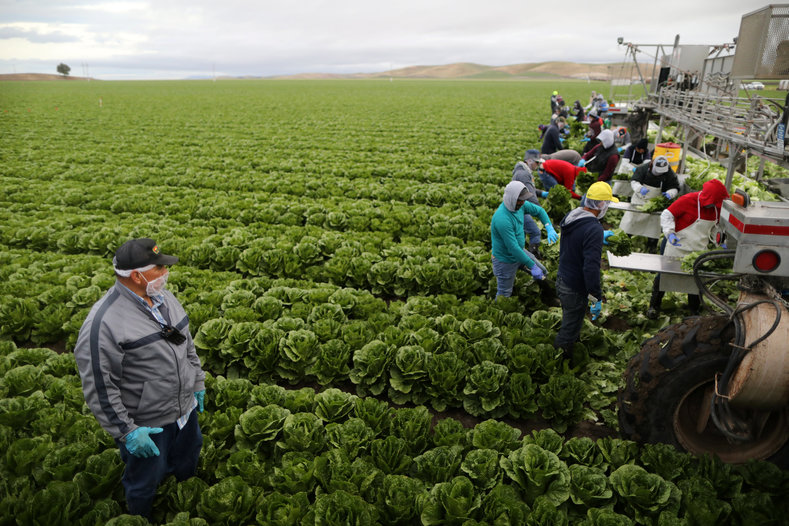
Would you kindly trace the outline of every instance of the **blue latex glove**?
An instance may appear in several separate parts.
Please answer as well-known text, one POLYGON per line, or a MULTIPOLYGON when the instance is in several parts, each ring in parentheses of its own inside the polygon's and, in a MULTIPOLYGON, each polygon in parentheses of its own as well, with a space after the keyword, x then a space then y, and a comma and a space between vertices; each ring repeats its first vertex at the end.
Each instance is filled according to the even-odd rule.
POLYGON ((636 167, 633 167, 632 170, 633 173, 637 172, 636 171, 636 167))
POLYGON ((540 195, 543 199, 544 198, 548 197, 549 192, 545 191, 540 191, 540 195))
POLYGON ((646 194, 649 192, 649 189, 645 187, 642 187, 639 192, 642 197, 647 195, 646 194))
POLYGON ((603 244, 608 245, 607 238, 613 235, 615 233, 611 230, 605 230, 603 233, 603 244))
POLYGON ((198 405, 197 410, 198 408, 198 412, 202 413, 204 410, 204 408, 205 390, 201 390, 194 393, 194 395, 198 405))
POLYGON ((541 280, 545 279, 545 275, 541 268, 537 264, 533 264, 535 265, 530 269, 530 272, 534 279, 541 280))
POLYGON ((586 160, 582 159, 578 161, 577 166, 582 167, 584 167, 586 163, 586 160))
POLYGON ((549 244, 553 244, 558 241, 558 236, 555 230, 551 224, 546 224, 545 227, 548 238, 548 242, 549 244))
POLYGON ((560 143, 564 143, 565 141, 565 139, 560 137, 560 139, 559 137, 560 143))
POLYGON ((663 197, 668 198, 666 199, 671 199, 671 198, 668 192, 662 192, 663 197))
POLYGON ((727 244, 725 243, 721 243, 720 246, 723 249, 727 249, 727 244))
POLYGON ((670 233, 668 236, 668 241, 671 245, 676 246, 682 246, 679 242, 679 238, 677 237, 675 233, 670 233))
POLYGON ((140 458, 149 458, 160 454, 158 448, 149 435, 160 433, 164 430, 158 427, 153 428, 149 427, 140 427, 127 434, 125 440, 126 449, 133 455, 140 458))
POLYGON ((596 302, 590 306, 590 312, 592 315, 592 319, 593 321, 597 319, 597 318, 600 314, 602 309, 601 301, 596 302))
POLYGON ((590 140, 590 138, 589 137, 585 137, 580 141, 583 142, 589 142, 590 140))
POLYGON ((618 153, 622 153, 624 150, 624 148, 622 147, 620 147, 617 149, 618 153))

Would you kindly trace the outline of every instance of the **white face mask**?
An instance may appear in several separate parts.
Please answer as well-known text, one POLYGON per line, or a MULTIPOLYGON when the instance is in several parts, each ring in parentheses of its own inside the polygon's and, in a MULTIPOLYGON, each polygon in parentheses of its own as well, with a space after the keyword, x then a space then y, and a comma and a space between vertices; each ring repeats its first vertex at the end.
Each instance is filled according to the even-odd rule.
POLYGON ((147 283, 146 288, 146 293, 149 297, 161 295, 164 290, 165 290, 169 275, 169 272, 167 272, 159 277, 149 282, 144 275, 140 274, 147 283))
POLYGON ((600 220, 605 216, 607 211, 609 207, 609 203, 610 202, 606 201, 603 209, 601 210, 600 211, 597 217, 598 220, 600 220))

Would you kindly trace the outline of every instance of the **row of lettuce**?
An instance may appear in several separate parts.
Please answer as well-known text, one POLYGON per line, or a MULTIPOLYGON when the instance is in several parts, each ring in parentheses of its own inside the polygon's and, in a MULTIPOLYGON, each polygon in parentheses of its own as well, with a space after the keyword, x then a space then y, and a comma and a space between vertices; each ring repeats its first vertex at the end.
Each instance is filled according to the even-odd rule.
MULTIPOLYGON (((339 525, 344 524, 456 524, 567 525, 780 524, 788 511, 786 498, 789 476, 770 463, 752 462, 735 468, 710 457, 692 457, 665 445, 640 445, 619 439, 563 438, 550 428, 521 437, 521 431, 499 420, 485 420, 468 429, 452 417, 436 421, 424 406, 397 408, 373 397, 361 397, 332 388, 316 391, 308 387, 290 390, 277 385, 209 375, 207 411, 199 416, 205 439, 197 477, 178 482, 171 478, 157 492, 154 522, 173 524, 339 525)), ((4 452, 0 486, 0 524, 146 524, 145 520, 121 515, 123 465, 114 444, 84 407, 74 356, 40 348, 21 348, 5 340, 0 347, 0 446, 4 452)))
MULTIPOLYGON (((531 418, 539 414, 560 432, 584 419, 603 421, 615 426, 614 397, 620 382, 621 365, 637 350, 640 339, 605 330, 586 320, 573 370, 551 344, 562 315, 557 307, 526 313, 519 297, 497 302, 482 296, 467 300, 449 294, 410 297, 406 300, 386 302, 367 291, 321 283, 263 278, 239 279, 238 275, 179 266, 173 270, 170 285, 186 306, 196 347, 206 370, 216 375, 290 384, 316 383, 328 387, 342 387, 361 396, 385 396, 396 404, 428 404, 437 411, 461 407, 473 416, 531 418)), ((70 256, 9 249, 0 253, 0 298, 0 330, 4 337, 40 345, 63 341, 72 349, 79 329, 89 310, 115 280, 106 259, 95 256, 70 256)), ((539 306, 539 286, 523 283, 519 292, 539 306)), ((612 295, 611 308, 629 308, 612 295)))

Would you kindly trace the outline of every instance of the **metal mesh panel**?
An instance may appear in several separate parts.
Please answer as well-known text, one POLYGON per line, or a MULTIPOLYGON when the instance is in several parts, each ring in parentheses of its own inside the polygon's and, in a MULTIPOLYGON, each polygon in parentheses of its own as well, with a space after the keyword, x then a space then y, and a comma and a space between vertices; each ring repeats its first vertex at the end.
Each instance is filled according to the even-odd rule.
POLYGON ((737 43, 736 54, 732 70, 732 76, 738 78, 789 78, 789 3, 779 5, 772 5, 744 16, 741 22, 737 43))

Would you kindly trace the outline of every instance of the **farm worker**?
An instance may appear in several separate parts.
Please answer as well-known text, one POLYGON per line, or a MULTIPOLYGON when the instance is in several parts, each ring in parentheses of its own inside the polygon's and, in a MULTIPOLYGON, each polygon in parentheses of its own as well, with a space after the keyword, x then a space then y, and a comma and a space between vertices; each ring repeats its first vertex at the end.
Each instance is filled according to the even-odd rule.
POLYGON ((626 148, 622 157, 626 161, 633 165, 639 165, 651 157, 648 150, 648 139, 643 138, 626 148))
POLYGON ((558 113, 559 104, 558 99, 560 98, 559 95, 558 91, 554 90, 550 98, 551 112, 552 115, 558 113))
POLYGON ((631 144, 631 137, 629 132, 626 127, 617 127, 615 135, 615 143, 620 147, 619 152, 620 153, 624 152, 624 149, 631 144))
POLYGON ((591 93, 589 103, 584 109, 588 111, 594 109, 595 109, 595 104, 597 99, 597 95, 596 91, 592 90, 591 93))
POLYGON ((122 481, 129 513, 149 517, 157 486, 171 472, 180 481, 194 476, 203 439, 198 423, 197 411, 202 412, 205 398, 205 377, 189 331, 188 318, 183 307, 166 287, 169 266, 177 262, 178 257, 162 254, 153 239, 141 238, 127 241, 118 248, 113 259, 116 282, 92 308, 80 330, 74 352, 78 366, 85 400, 100 424, 115 440, 126 465, 122 481))
POLYGON ((542 208, 527 201, 528 191, 520 181, 510 181, 505 188, 502 203, 492 216, 491 227, 492 260, 493 272, 497 280, 497 296, 511 296, 517 270, 523 267, 528 268, 534 280, 543 280, 547 272, 547 268, 537 261, 535 256, 525 249, 525 236, 523 228, 523 214, 528 213, 539 217, 548 231, 549 243, 554 243, 558 238, 552 226, 548 229, 551 224, 547 214, 542 208))
POLYGON ((597 138, 599 143, 584 154, 582 158, 588 171, 594 173, 598 173, 598 181, 609 181, 613 175, 619 160, 619 156, 618 149, 614 142, 614 135, 612 131, 607 129, 600 132, 600 134, 597 138))
POLYGON ((603 298, 601 287, 600 269, 603 243, 614 232, 603 229, 600 221, 605 215, 610 202, 619 202, 613 195, 611 186, 603 182, 595 182, 589 187, 582 205, 568 213, 559 224, 562 233, 556 287, 562 310, 562 323, 554 341, 554 347, 562 350, 567 358, 571 358, 573 346, 580 334, 587 305, 591 302, 590 310, 593 321, 600 315, 603 298))
POLYGON ((596 109, 592 109, 588 114, 589 120, 589 129, 585 135, 585 138, 582 140, 586 142, 583 153, 587 152, 596 144, 595 141, 601 132, 602 131, 603 121, 599 117, 596 109))
MULTIPOLYGON (((693 252, 707 249, 712 233, 719 221, 722 202, 730 197, 724 185, 715 178, 704 183, 701 191, 686 194, 680 197, 660 214, 660 221, 664 237, 660 247, 662 255, 680 258, 693 252)), ((664 292, 660 290, 660 274, 656 274, 654 281, 647 317, 653 320, 659 315, 664 292)), ((688 294, 688 307, 693 314, 699 314, 702 301, 698 295, 688 294)))
MULTIPOLYGON (((679 182, 666 157, 661 155, 650 162, 637 167, 631 178, 630 184, 633 191, 631 203, 635 205, 644 205, 651 199, 662 196, 673 201, 679 191, 679 182)), ((654 248, 658 246, 656 240, 660 237, 661 227, 659 218, 650 214, 626 211, 620 222, 620 227, 626 234, 643 236, 655 240, 654 248)))
POLYGON ((541 161, 539 175, 545 189, 549 190, 558 184, 562 185, 570 191, 572 197, 576 199, 582 199, 575 191, 575 180, 579 173, 588 171, 584 166, 576 166, 568 162, 556 159, 550 159, 541 161))
POLYGON ((573 110, 575 119, 579 122, 584 120, 585 116, 584 108, 582 106, 579 100, 574 101, 573 110))
MULTIPOLYGON (((535 188, 533 176, 533 168, 538 169, 537 161, 539 158, 539 152, 535 149, 526 150, 524 157, 524 161, 519 161, 514 167, 513 172, 512 181, 518 181, 524 184, 528 192, 526 200, 539 207, 539 202, 536 195, 548 194, 545 192, 539 191, 535 188)), ((528 250, 537 257, 540 258, 539 247, 541 240, 541 232, 531 213, 524 213, 523 222, 524 232, 529 238, 529 246, 528 250)), ((555 236, 555 232, 550 222, 544 224, 550 239, 552 231, 555 236)))
POLYGON ((566 125, 566 121, 564 117, 557 117, 553 123, 549 126, 545 132, 541 149, 541 153, 546 154, 551 154, 563 148, 562 147, 560 136, 561 129, 566 125))
POLYGON ((571 149, 563 149, 549 155, 541 155, 540 157, 543 159, 557 159, 565 161, 577 166, 582 159, 582 155, 575 150, 571 149))

